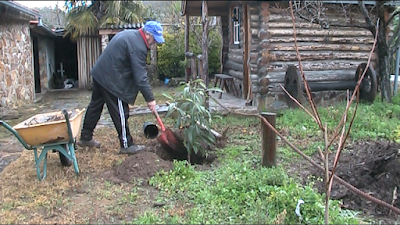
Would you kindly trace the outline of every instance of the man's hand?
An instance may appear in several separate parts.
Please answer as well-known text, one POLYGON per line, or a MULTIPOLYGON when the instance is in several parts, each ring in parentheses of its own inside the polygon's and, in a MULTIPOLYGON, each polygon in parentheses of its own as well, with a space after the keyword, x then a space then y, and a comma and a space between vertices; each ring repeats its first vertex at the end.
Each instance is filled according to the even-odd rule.
POLYGON ((156 110, 156 102, 154 99, 153 101, 147 102, 147 105, 150 110, 150 111, 154 113, 156 110))

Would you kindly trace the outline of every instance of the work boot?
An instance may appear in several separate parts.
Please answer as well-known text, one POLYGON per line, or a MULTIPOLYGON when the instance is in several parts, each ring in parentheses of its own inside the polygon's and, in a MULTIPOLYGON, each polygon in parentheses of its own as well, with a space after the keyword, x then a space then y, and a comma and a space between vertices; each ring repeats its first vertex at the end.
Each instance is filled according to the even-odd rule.
POLYGON ((93 140, 93 139, 88 141, 80 139, 77 143, 80 147, 93 147, 100 148, 100 142, 93 140))
POLYGON ((127 148, 121 148, 119 153, 122 154, 135 154, 141 151, 145 150, 146 147, 142 145, 132 145, 127 148))

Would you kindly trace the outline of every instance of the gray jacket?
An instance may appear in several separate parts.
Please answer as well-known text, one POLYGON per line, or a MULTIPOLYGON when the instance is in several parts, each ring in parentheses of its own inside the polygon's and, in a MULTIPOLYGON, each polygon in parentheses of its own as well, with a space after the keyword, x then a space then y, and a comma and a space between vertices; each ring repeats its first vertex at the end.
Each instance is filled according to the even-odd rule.
POLYGON ((100 56, 98 60, 93 67, 91 71, 94 80, 115 96, 129 104, 134 104, 139 90, 140 91, 147 103, 155 99, 147 77, 146 64, 148 49, 144 40, 141 35, 139 30, 126 30, 118 33, 114 36, 100 56))

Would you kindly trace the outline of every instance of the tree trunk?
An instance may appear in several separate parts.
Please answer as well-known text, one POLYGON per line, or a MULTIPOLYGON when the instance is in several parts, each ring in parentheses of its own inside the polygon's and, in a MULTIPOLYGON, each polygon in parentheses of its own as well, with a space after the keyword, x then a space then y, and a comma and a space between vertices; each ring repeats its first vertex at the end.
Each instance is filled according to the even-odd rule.
POLYGON ((384 5, 385 1, 376 1, 378 12, 378 17, 380 18, 377 44, 378 64, 378 75, 381 92, 381 99, 386 101, 391 102, 391 95, 390 78, 390 74, 388 70, 389 62, 389 49, 388 45, 387 34, 388 28, 386 22, 385 8, 384 5))

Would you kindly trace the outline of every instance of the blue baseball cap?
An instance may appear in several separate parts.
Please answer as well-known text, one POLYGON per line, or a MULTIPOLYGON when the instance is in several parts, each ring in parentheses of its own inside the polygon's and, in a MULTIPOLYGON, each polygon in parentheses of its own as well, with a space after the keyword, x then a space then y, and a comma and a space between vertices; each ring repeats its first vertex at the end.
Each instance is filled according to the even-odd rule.
POLYGON ((160 23, 156 21, 147 21, 144 26, 144 29, 153 35, 154 38, 157 43, 164 43, 165 41, 163 35, 162 37, 163 29, 160 23))

